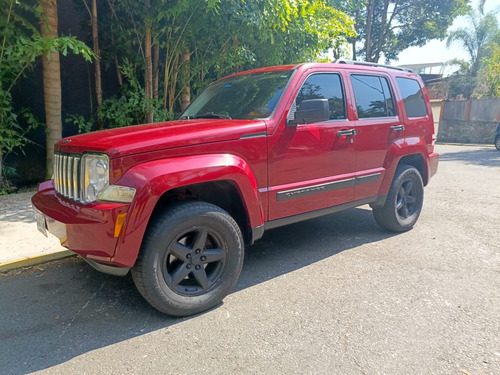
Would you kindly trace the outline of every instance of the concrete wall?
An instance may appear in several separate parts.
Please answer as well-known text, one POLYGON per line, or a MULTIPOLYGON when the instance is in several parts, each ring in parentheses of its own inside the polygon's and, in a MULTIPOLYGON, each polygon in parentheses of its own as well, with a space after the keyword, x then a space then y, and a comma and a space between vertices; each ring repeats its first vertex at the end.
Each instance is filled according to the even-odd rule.
POLYGON ((445 101, 443 107, 439 124, 439 130, 437 138, 438 142, 467 143, 492 144, 494 140, 494 135, 496 127, 500 119, 500 97, 491 99, 460 101, 445 101))
POLYGON ((496 122, 500 121, 499 117, 500 115, 500 98, 490 98, 492 99, 474 100, 471 101, 470 121, 489 122, 496 122))

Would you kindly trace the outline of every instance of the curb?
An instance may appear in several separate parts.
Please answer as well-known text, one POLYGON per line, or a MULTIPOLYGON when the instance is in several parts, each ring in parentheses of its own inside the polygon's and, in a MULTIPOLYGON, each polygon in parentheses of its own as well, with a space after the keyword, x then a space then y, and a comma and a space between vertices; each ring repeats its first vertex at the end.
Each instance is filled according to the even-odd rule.
POLYGON ((460 146, 468 146, 477 147, 494 148, 494 145, 492 144, 482 144, 466 143, 462 143, 444 142, 438 142, 436 141, 435 145, 441 145, 460 146))
POLYGON ((59 251, 57 252, 39 256, 17 260, 0 264, 0 273, 9 271, 18 268, 31 266, 55 260, 61 259, 72 256, 76 256, 76 254, 68 249, 63 251, 59 251))

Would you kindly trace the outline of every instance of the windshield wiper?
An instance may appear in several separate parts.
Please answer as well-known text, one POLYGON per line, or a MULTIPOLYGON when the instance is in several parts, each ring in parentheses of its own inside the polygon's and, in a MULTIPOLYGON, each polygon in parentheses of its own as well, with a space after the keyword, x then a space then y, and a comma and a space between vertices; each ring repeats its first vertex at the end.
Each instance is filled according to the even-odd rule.
POLYGON ((200 118, 215 119, 230 119, 232 118, 228 115, 215 113, 213 112, 209 112, 202 114, 191 117, 191 118, 196 119, 200 118))

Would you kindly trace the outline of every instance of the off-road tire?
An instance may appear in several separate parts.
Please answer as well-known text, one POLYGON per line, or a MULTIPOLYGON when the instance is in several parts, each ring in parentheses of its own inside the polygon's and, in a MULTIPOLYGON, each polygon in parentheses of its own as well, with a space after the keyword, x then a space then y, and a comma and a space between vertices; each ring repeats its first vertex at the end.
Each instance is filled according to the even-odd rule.
POLYGON ((377 223, 384 228, 396 232, 403 232, 412 229, 417 221, 421 211, 423 203, 424 191, 422 177, 417 169, 408 165, 399 165, 397 169, 384 206, 380 207, 374 207, 373 210, 374 217, 377 223))
POLYGON ((235 285, 241 272, 244 258, 244 247, 240 228, 228 213, 214 205, 203 202, 189 202, 178 204, 162 211, 153 218, 146 232, 137 261, 131 271, 134 282, 141 295, 154 307, 164 313, 174 316, 188 316, 207 310, 219 304, 235 285))

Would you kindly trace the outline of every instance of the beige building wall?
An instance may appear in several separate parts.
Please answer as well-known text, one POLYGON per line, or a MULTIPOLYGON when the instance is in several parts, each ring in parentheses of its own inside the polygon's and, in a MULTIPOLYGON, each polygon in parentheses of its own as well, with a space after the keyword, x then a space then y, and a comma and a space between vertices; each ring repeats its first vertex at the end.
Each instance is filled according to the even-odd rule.
POLYGON ((431 99, 430 101, 432 110, 434 125, 435 134, 438 135, 440 116, 441 118, 441 113, 443 100, 439 99, 431 99))

